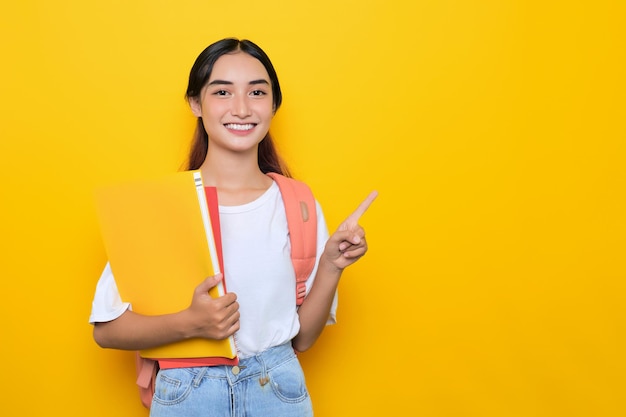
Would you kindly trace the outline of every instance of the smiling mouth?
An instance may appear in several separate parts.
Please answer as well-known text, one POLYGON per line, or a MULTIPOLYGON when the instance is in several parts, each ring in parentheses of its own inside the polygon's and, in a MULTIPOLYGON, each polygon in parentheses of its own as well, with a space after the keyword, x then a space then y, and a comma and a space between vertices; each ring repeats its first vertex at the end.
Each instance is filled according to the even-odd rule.
POLYGON ((240 131, 244 131, 253 129, 256 125, 251 123, 247 124, 237 124, 231 123, 229 124, 225 124, 224 126, 228 129, 240 131))

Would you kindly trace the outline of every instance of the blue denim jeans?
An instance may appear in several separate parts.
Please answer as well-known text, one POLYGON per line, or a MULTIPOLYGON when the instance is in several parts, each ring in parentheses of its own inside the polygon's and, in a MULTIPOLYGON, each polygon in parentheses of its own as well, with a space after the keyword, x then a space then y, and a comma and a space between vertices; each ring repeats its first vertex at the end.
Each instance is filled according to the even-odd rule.
POLYGON ((238 367, 228 366, 200 367, 160 370, 157 379, 156 388, 150 412, 150 417, 190 417, 195 416, 218 417, 309 417, 313 415, 311 401, 306 386, 302 369, 290 343, 269 349, 256 356, 241 360, 238 367))

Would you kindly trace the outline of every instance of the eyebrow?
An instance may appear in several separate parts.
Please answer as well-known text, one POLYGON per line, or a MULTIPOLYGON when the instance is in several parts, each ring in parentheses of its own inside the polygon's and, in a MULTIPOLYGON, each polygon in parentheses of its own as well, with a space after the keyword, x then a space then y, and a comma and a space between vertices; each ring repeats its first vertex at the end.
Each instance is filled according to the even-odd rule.
MULTIPOLYGON (((217 79, 208 83, 207 85, 232 85, 235 84, 231 81, 221 80, 217 79)), ((268 81, 264 79, 256 79, 258 80, 253 80, 249 82, 249 85, 255 85, 262 84, 269 85, 268 81)))

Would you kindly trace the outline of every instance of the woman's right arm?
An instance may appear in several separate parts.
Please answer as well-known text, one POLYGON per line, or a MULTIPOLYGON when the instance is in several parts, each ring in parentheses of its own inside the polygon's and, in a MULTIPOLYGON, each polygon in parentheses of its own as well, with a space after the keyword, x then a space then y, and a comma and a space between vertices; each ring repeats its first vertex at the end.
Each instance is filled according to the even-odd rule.
POLYGON ((93 333, 96 343, 103 348, 110 348, 126 350, 139 350, 151 348, 192 338, 201 338, 221 340, 233 335, 239 328, 239 307, 234 293, 228 293, 218 298, 213 298, 208 294, 209 289, 215 286, 222 278, 221 274, 216 276, 208 278, 195 288, 192 301, 189 307, 179 312, 154 316, 142 315, 127 309, 121 316, 111 321, 95 323, 93 333))

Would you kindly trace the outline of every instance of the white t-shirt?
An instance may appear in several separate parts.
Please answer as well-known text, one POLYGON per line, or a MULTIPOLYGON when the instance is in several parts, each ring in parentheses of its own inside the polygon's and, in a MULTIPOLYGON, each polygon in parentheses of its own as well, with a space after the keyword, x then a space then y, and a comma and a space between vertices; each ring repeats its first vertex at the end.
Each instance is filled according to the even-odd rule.
MULTIPOLYGON (((290 246, 287 221, 281 194, 277 185, 273 183, 269 189, 255 201, 239 206, 219 206, 224 262, 224 275, 228 291, 236 294, 240 309, 240 329, 235 335, 236 344, 240 358, 250 357, 271 347, 280 345, 292 339, 300 331, 296 305, 295 274, 290 257, 290 246)), ((90 323, 112 321, 132 306, 121 299, 111 269, 108 262, 97 284, 90 319, 90 323)), ((320 205, 316 203, 318 226, 318 262, 329 235, 320 205)), ((335 324, 336 317, 337 297, 336 293, 327 324, 335 324)), ((307 283, 307 293, 311 288, 317 269, 317 263, 307 283)), ((192 294, 191 290, 189 296, 191 302, 192 294)))

